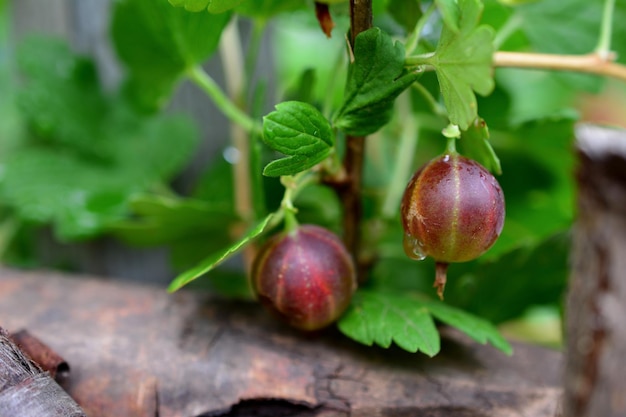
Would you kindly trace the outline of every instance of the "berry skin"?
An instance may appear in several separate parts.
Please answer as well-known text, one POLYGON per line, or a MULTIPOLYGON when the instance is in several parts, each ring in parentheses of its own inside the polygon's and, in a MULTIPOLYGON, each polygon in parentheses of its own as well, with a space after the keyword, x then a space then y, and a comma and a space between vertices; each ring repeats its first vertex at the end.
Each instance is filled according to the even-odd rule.
POLYGON ((304 330, 316 330, 329 325, 341 316, 350 303, 352 295, 356 288, 356 274, 352 259, 339 238, 331 232, 321 227, 313 225, 300 225, 291 231, 280 233, 270 238, 260 250, 256 257, 252 267, 252 284, 255 292, 262 303, 292 326, 304 330))
POLYGON ((414 174, 405 191, 401 206, 401 217, 405 233, 404 248, 408 256, 415 259, 422 259, 426 256, 431 256, 437 263, 437 277, 435 283, 441 298, 445 284, 448 263, 470 261, 480 256, 494 244, 503 229, 505 213, 504 196, 501 188, 494 176, 476 162, 457 154, 446 154, 430 161, 414 174))

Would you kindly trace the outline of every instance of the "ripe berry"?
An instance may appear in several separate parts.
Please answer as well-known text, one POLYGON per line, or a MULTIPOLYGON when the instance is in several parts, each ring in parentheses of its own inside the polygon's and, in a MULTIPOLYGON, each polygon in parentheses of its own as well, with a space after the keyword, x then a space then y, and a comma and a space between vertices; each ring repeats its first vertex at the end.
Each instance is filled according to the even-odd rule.
POLYGON ((405 251, 410 258, 421 259, 429 255, 437 262, 435 286, 438 294, 442 299, 448 263, 473 260, 485 252, 495 243, 503 228, 505 211, 503 191, 494 176, 478 163, 455 153, 441 156, 429 162, 414 174, 405 191, 401 206, 401 217, 405 233, 404 244, 405 251))
POLYGON ((291 325, 304 330, 316 330, 328 325, 340 317, 348 306, 356 286, 355 268, 351 257, 338 237, 330 231, 316 225, 299 225, 293 231, 279 233, 268 240, 256 256, 252 269, 252 283, 259 300, 291 325))

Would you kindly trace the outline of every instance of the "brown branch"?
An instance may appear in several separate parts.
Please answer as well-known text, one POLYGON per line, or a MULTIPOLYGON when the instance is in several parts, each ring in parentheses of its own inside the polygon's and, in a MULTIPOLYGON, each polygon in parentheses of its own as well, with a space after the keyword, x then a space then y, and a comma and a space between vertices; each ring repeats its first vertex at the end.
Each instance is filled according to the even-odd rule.
MULTIPOLYGON (((347 177, 346 186, 338 189, 339 194, 342 201, 343 209, 344 241, 348 250, 352 253, 356 263, 359 264, 359 254, 361 233, 360 228, 362 213, 361 193, 363 162, 365 151, 365 137, 357 136, 346 136, 346 152, 343 163, 347 177)), ((350 0, 351 37, 350 41, 353 46, 355 38, 360 33, 372 27, 372 0, 350 0)), ((363 274, 359 273, 359 279, 363 280, 363 274)), ((360 272, 363 268, 358 268, 360 272)))
POLYGON ((351 42, 353 45, 355 39, 358 34, 372 27, 373 14, 372 13, 372 0, 351 0, 350 3, 351 35, 351 42))
POLYGON ((614 56, 604 57, 597 53, 593 53, 582 55, 571 55, 549 54, 521 52, 495 52, 493 62, 495 67, 510 67, 534 69, 557 70, 579 72, 612 77, 626 82, 626 66, 613 62, 614 56))

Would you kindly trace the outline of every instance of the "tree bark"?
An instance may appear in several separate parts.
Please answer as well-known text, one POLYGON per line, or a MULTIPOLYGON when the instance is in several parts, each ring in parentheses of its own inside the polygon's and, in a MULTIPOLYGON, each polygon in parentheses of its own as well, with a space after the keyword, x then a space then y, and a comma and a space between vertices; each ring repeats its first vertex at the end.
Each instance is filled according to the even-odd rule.
POLYGON ((560 397, 560 353, 516 343, 514 357, 509 357, 488 346, 480 345, 453 331, 445 330, 441 353, 433 359, 394 348, 388 350, 360 345, 347 339, 332 328, 315 334, 302 334, 278 322, 256 303, 218 300, 205 294, 184 291, 170 295, 161 288, 114 283, 85 277, 75 278, 44 272, 26 273, 0 269, 0 316, 8 329, 26 328, 67 360, 72 370, 64 386, 90 417, 185 417, 200 416, 241 417, 245 416, 346 417, 516 417, 520 416, 553 417, 560 397))
POLYGON ((570 417, 616 417, 626 415, 626 327, 623 322, 626 315, 626 131, 612 129, 589 125, 581 125, 577 130, 579 165, 577 176, 579 186, 578 205, 578 218, 574 230, 572 262, 572 273, 567 301, 567 347, 563 415, 570 417))

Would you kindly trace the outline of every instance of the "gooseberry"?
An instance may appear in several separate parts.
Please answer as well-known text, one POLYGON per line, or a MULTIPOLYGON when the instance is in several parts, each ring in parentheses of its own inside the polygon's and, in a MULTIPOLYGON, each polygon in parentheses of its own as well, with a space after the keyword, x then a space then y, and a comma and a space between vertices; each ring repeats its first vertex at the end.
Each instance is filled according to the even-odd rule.
POLYGON ((252 266, 252 279, 253 289, 262 303, 292 326, 305 330, 317 330, 330 324, 340 317, 350 303, 352 295, 356 288, 356 273, 352 258, 339 238, 327 229, 314 225, 298 225, 292 230, 282 232, 270 238, 259 251, 252 266))
POLYGON ((473 260, 483 254, 495 243, 503 228, 505 213, 504 196, 501 188, 494 176, 478 163, 456 153, 443 155, 428 162, 413 175, 404 193, 401 205, 401 217, 404 230, 404 248, 407 255, 418 260, 430 255, 436 262, 436 277, 434 285, 440 298, 443 298, 448 264, 473 260))

